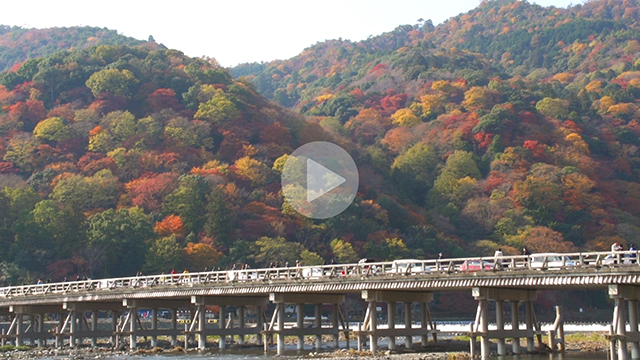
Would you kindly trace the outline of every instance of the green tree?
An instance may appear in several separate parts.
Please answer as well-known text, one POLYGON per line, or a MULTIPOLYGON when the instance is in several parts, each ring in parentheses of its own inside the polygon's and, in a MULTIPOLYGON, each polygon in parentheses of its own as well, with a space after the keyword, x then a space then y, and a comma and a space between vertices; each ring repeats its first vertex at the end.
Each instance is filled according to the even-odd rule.
POLYGON ((88 219, 87 239, 90 245, 102 248, 104 252, 103 259, 104 269, 102 276, 109 277, 131 276, 141 269, 148 248, 147 241, 154 237, 152 221, 139 207, 115 210, 111 209, 95 214, 88 219))
POLYGON ((221 124, 239 117, 240 113, 236 106, 222 90, 218 90, 214 96, 208 101, 199 105, 198 110, 194 116, 194 118, 221 124))
POLYGON ((33 132, 35 138, 41 141, 51 142, 55 142, 66 139, 70 137, 70 132, 68 126, 65 124, 63 119, 59 117, 53 117, 44 120, 39 123, 36 126, 33 132))
POLYGON ((424 195, 433 185, 433 183, 437 176, 437 171, 441 164, 441 161, 434 149, 430 146, 424 143, 418 143, 396 158, 392 166, 392 174, 394 178, 410 197, 416 202, 421 203, 424 201, 424 195))
POLYGON ((299 243, 289 242, 283 237, 279 237, 273 238, 264 236, 258 239, 253 245, 253 253, 252 257, 257 265, 266 267, 273 262, 281 262, 279 263, 289 262, 289 264, 294 264, 296 260, 300 260, 301 253, 305 250, 299 243))
POLYGON ((569 112, 567 104, 562 100, 547 97, 537 102, 536 109, 542 113, 548 116, 559 119, 564 119, 568 116, 569 112))
POLYGON ((181 258, 181 252, 182 250, 174 234, 170 236, 161 238, 154 241, 146 254, 145 261, 143 268, 144 271, 150 273, 156 273, 168 272, 172 269, 178 268, 181 258))
POLYGON ((324 262, 323 258, 316 253, 305 249, 301 254, 300 256, 302 264, 306 266, 317 265, 322 265, 324 262))
POLYGON ((215 188, 207 195, 206 212, 206 219, 204 229, 208 236, 213 236, 216 240, 228 245, 231 245, 231 239, 228 237, 233 229, 233 223, 232 212, 228 205, 223 193, 220 188, 215 188))
POLYGON ((169 214, 179 215, 183 221, 186 231, 197 233, 202 229, 206 221, 206 213, 202 210, 206 208, 207 201, 206 196, 210 191, 208 182, 204 177, 197 175, 186 175, 179 178, 180 186, 165 198, 163 206, 163 212, 168 215, 169 214))
POLYGON ((93 95, 97 97, 99 94, 107 92, 117 96, 128 97, 131 95, 131 87, 137 83, 138 81, 130 70, 104 69, 92 74, 86 82, 86 86, 92 91, 93 95))
POLYGON ((350 243, 345 241, 341 239, 335 239, 331 241, 330 246, 334 255, 337 259, 338 262, 343 263, 351 263, 356 262, 359 258, 353 247, 350 243))

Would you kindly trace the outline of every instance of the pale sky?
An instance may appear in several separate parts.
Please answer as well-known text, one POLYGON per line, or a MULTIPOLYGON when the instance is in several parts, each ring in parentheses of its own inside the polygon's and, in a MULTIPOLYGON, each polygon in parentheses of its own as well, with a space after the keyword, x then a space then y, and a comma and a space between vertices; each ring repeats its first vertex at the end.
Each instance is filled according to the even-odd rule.
MULTIPOLYGON (((118 0, 102 1, 72 0, 33 0, 29 1, 0 1, 0 24, 36 28, 80 26, 106 27, 124 35, 146 40, 152 34, 156 41, 170 48, 177 49, 190 56, 214 56, 222 66, 233 66, 239 63, 291 58, 317 42, 339 38, 357 41, 389 31, 400 25, 416 23, 419 18, 431 19, 435 25, 453 16, 470 10, 479 4, 479 0, 324 0, 319 1, 299 0, 245 0, 223 1, 218 0, 200 1, 189 0, 175 1, 154 1, 118 0)), ((530 2, 546 6, 566 7, 572 0, 530 0, 530 2)))

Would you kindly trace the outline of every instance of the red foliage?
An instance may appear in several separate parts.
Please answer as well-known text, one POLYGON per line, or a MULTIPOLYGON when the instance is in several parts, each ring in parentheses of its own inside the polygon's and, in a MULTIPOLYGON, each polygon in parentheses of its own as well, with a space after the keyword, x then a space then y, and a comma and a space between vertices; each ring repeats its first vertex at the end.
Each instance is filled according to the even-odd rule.
POLYGON ((527 111, 521 111, 518 116, 519 116, 520 121, 525 124, 534 125, 538 124, 537 123, 537 117, 534 113, 527 111))
POLYGON ((488 193, 490 193, 491 192, 505 181, 506 176, 504 173, 497 171, 493 170, 489 175, 486 180, 485 179, 483 183, 484 191, 488 193))
POLYGON ((380 63, 376 65, 370 70, 370 74, 374 74, 377 76, 383 75, 381 74, 387 69, 387 65, 382 63, 380 63))
POLYGON ((107 92, 99 94, 97 98, 93 101, 89 107, 89 109, 95 110, 99 112, 104 114, 112 111, 124 109, 127 102, 125 98, 121 96, 117 96, 107 92))
POLYGON ((528 140, 524 142, 523 147, 532 151, 534 157, 540 157, 544 155, 545 153, 545 146, 541 144, 537 141, 532 140, 528 140))
POLYGON ((473 137, 478 143, 478 148, 481 149, 486 149, 491 144, 493 140, 494 134, 489 134, 482 132, 478 132, 480 133, 476 133, 473 137))
POLYGON ((132 205, 141 207, 148 211, 159 212, 162 208, 162 204, 166 195, 167 195, 177 188, 178 184, 178 175, 171 173, 164 173, 155 176, 134 180, 126 184, 125 186, 131 200, 132 205))
POLYGON ((113 159, 109 157, 105 157, 100 159, 92 161, 87 164, 81 168, 82 173, 89 176, 94 174, 99 171, 104 169, 108 169, 115 174, 118 168, 117 165, 113 159))
POLYGON ((162 88, 156 90, 147 97, 147 102, 152 109, 156 112, 166 108, 170 108, 177 111, 181 109, 182 106, 176 97, 176 93, 171 89, 162 88))
POLYGON ((49 111, 49 112, 46 117, 48 118, 53 117, 60 117, 70 122, 74 120, 75 116, 75 111, 72 109, 71 104, 64 104, 66 105, 59 106, 49 111))
POLYGON ((582 133, 583 131, 583 129, 577 124, 574 121, 570 120, 566 120, 562 125, 572 130, 577 133, 582 133))
POLYGON ((46 115, 46 111, 44 105, 42 101, 29 99, 25 101, 27 102, 20 101, 10 106, 9 107, 9 114, 12 118, 17 119, 21 121, 25 124, 26 129, 31 130, 36 126, 38 122, 44 119, 46 115))
POLYGON ((292 138, 290 131, 286 127, 282 126, 279 122, 275 122, 275 123, 265 126, 259 135, 260 139, 262 143, 276 143, 282 145, 290 145, 292 138))
POLYGON ((380 104, 387 114, 391 114, 399 109, 403 108, 409 96, 405 93, 395 95, 389 95, 381 99, 380 104))
POLYGON ((0 162, 0 174, 7 174, 14 173, 18 173, 19 171, 18 169, 13 166, 15 165, 11 162, 0 162))

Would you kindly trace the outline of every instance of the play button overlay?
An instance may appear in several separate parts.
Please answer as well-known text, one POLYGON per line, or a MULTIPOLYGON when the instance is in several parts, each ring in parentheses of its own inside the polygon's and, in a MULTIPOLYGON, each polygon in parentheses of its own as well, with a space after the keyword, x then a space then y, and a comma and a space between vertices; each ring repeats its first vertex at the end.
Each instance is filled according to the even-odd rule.
POLYGON ((288 158, 283 168, 281 177, 282 189, 286 202, 295 210, 305 216, 316 219, 326 219, 342 213, 352 202, 358 190, 359 176, 355 163, 349 154, 339 146, 328 142, 317 141, 305 144, 294 151, 288 158))

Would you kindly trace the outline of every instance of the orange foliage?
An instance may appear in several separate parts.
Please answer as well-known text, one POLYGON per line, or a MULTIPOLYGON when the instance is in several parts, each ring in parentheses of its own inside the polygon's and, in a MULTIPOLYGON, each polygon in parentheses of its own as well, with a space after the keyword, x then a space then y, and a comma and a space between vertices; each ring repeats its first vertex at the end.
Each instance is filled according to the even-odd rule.
POLYGON ((205 268, 213 268, 218 262, 223 254, 208 244, 202 243, 195 244, 193 243, 188 243, 186 247, 182 249, 183 262, 193 271, 201 271, 205 268))
POLYGON ((64 104, 66 105, 59 106, 49 111, 49 112, 46 117, 48 118, 55 117, 61 117, 68 121, 69 122, 73 121, 75 117, 75 113, 71 106, 71 104, 64 104))
POLYGON ((171 235, 175 235, 180 238, 184 237, 185 231, 184 225, 180 216, 171 214, 173 215, 169 215, 159 222, 156 222, 154 231, 161 237, 165 237, 171 235))
POLYGON ((538 226, 530 229, 524 234, 524 238, 523 245, 529 249, 532 253, 543 252, 571 252, 576 250, 575 246, 570 242, 565 240, 562 234, 547 227, 538 226))

